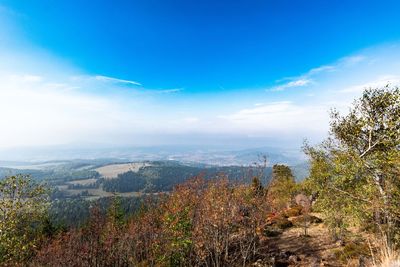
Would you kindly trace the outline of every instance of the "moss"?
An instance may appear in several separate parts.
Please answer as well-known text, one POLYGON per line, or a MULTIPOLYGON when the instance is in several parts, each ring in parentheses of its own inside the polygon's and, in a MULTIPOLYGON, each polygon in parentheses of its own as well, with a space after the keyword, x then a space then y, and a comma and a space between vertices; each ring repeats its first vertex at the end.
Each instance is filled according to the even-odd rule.
POLYGON ((361 256, 368 256, 370 255, 370 251, 368 245, 364 243, 352 241, 347 243, 344 247, 337 249, 334 253, 336 258, 337 257, 341 262, 346 262, 351 259, 355 259, 360 257, 361 256))

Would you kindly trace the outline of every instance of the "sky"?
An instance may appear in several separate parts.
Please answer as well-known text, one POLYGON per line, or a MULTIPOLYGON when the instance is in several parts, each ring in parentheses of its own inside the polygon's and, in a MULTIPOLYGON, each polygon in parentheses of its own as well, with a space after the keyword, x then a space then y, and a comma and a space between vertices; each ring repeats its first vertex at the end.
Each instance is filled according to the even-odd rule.
POLYGON ((329 110, 334 107, 345 113, 354 99, 359 96, 364 88, 390 84, 395 85, 400 82, 400 3, 396 1, 316 1, 309 0, 195 1, 182 0, 110 1, 37 0, 33 1, 0 0, 0 120, 1 130, 0 149, 20 147, 54 146, 58 145, 87 146, 217 145, 251 147, 265 145, 299 147, 305 138, 316 143, 326 137, 329 127, 329 110))

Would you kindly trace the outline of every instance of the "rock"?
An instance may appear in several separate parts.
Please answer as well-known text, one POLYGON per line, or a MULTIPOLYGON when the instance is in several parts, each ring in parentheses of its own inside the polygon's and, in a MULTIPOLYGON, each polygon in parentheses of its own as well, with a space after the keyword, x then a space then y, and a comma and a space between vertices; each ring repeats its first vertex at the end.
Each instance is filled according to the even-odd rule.
POLYGON ((310 260, 310 262, 309 266, 312 267, 320 267, 319 261, 318 258, 314 257, 313 256, 310 260))
POLYGON ((294 206, 293 206, 289 208, 284 211, 284 215, 287 217, 294 217, 298 216, 302 214, 303 208, 301 205, 296 205, 294 206))
POLYGON ((305 211, 309 211, 311 206, 311 198, 306 196, 307 195, 301 194, 299 194, 295 196, 295 200, 296 204, 302 206, 305 211))
POLYGON ((258 260, 251 265, 258 267, 263 267, 264 266, 261 259, 258 260))
POLYGON ((288 261, 292 263, 296 263, 301 260, 300 259, 299 257, 295 255, 291 255, 288 260, 290 260, 288 261))
POLYGON ((293 226, 293 223, 290 221, 285 217, 282 215, 278 214, 276 215, 272 215, 269 217, 267 219, 266 225, 269 226, 274 226, 280 229, 285 229, 289 228, 293 226))

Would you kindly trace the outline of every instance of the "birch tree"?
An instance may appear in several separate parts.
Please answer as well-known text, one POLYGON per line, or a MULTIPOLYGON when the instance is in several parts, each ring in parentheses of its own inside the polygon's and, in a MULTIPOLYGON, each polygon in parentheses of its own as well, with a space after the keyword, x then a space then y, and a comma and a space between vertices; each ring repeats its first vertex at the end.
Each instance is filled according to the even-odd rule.
POLYGON ((306 147, 305 149, 311 160, 311 174, 308 182, 318 192, 321 206, 326 209, 330 209, 331 213, 339 215, 334 219, 337 221, 353 219, 372 220, 376 223, 377 227, 385 233, 389 239, 393 239, 399 217, 398 203, 400 203, 399 195, 400 121, 400 90, 396 87, 386 86, 382 88, 366 89, 361 97, 355 101, 347 115, 342 115, 336 110, 332 111, 330 137, 318 147, 306 147))

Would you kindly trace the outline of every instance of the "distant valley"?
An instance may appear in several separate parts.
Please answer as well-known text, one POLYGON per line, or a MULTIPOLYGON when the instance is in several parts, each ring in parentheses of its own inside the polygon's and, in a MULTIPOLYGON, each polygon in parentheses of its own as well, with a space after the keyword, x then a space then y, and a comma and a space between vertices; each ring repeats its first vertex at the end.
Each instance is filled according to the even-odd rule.
MULTIPOLYGON (((46 182, 53 190, 52 199, 72 199, 77 198, 94 199, 116 195, 130 197, 145 194, 169 191, 176 185, 195 176, 201 175, 210 179, 218 174, 226 174, 231 181, 249 182, 254 174, 263 169, 263 184, 267 183, 270 178, 272 164, 280 163, 290 165, 297 180, 303 180, 308 175, 308 165, 299 153, 293 153, 265 148, 251 149, 234 151, 216 150, 203 150, 174 148, 162 148, 158 151, 154 148, 143 148, 134 150, 116 150, 107 154, 104 149, 102 156, 115 155, 120 157, 111 158, 54 160, 46 161, 0 161, 0 177, 17 174, 29 174, 34 180, 46 182), (268 158, 264 169, 262 160, 263 156, 268 158)), ((83 155, 76 152, 77 157, 83 155)))

